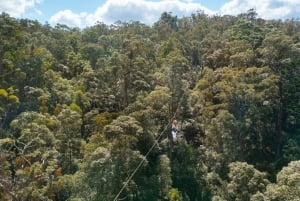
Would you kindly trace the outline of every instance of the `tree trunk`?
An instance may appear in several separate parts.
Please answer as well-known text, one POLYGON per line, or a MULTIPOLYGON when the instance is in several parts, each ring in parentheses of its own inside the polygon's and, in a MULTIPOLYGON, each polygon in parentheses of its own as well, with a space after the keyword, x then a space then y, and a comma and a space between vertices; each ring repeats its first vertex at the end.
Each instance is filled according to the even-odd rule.
POLYGON ((277 119, 277 128, 276 145, 276 158, 279 158, 280 156, 281 149, 282 137, 283 137, 282 124, 283 113, 282 102, 283 98, 282 97, 283 92, 282 89, 282 83, 280 80, 279 87, 279 93, 280 99, 279 97, 279 102, 277 110, 278 110, 277 119))

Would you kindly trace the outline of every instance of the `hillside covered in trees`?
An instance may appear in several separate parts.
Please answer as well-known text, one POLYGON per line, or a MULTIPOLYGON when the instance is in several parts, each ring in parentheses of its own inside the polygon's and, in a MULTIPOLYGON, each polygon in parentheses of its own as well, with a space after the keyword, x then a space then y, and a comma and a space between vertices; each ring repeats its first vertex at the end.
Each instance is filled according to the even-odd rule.
POLYGON ((152 27, 138 22, 119 22, 109 25, 100 22, 82 30, 58 24, 54 27, 27 19, 16 19, 3 12, 0 17, 0 200, 7 201, 85 200, 90 201, 113 201, 122 188, 118 200, 133 201, 295 201, 300 199, 300 21, 293 19, 284 21, 258 19, 254 9, 236 16, 209 16, 200 12, 181 18, 165 12, 152 27), (175 117, 179 123, 179 138, 176 143, 172 143, 170 121, 175 117), (137 167, 136 173, 129 179, 137 167))

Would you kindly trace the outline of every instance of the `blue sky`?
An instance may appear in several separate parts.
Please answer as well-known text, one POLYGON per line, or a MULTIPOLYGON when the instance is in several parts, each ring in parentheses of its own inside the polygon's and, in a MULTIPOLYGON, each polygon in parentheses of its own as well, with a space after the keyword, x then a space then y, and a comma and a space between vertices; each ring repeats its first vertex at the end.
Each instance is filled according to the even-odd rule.
POLYGON ((105 0, 18 0, 0 0, 0 12, 5 12, 16 18, 26 18, 40 21, 43 25, 47 22, 53 26, 58 23, 65 24, 71 27, 78 27, 82 28, 93 25, 97 21, 111 24, 119 20, 124 21, 131 21, 129 20, 139 21, 150 25, 157 21, 163 11, 171 12, 179 17, 188 16, 192 13, 200 10, 209 15, 217 14, 222 15, 226 14, 235 15, 253 8, 255 8, 259 16, 265 19, 277 19, 300 18, 300 0, 212 0, 105 0))

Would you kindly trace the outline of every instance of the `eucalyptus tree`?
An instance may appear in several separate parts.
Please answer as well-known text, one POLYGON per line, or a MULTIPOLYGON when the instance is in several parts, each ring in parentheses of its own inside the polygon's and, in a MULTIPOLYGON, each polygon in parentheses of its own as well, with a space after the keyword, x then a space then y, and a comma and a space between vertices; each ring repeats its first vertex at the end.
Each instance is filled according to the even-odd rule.
POLYGON ((11 197, 12 200, 26 199, 43 200, 50 200, 54 199, 56 193, 59 188, 59 176, 61 176, 61 171, 58 162, 59 153, 55 148, 56 140, 54 134, 60 124, 55 117, 48 115, 44 115, 34 112, 24 112, 17 116, 10 124, 10 130, 11 136, 1 140, 1 158, 6 157, 6 162, 3 168, 4 172, 1 175, 1 188, 4 192, 5 197, 11 197))
MULTIPOLYGON (((293 90, 294 86, 297 85, 297 81, 292 83, 288 80, 292 80, 294 81, 298 79, 297 73, 295 74, 299 69, 298 65, 299 49, 299 42, 295 44, 292 37, 283 33, 281 30, 273 30, 268 33, 263 41, 262 45, 259 50, 259 51, 262 56, 262 62, 270 67, 275 74, 279 76, 280 80, 278 87, 279 87, 279 94, 280 98, 276 109, 278 114, 277 119, 277 149, 276 153, 279 158, 281 154, 281 149, 284 137, 283 122, 286 118, 284 116, 286 112, 285 106, 288 106, 288 101, 284 98, 288 95, 287 91, 293 90)), ((293 102, 294 98, 290 101, 293 102)))
MULTIPOLYGON (((125 200, 143 200, 147 190, 148 189, 142 187, 149 184, 147 177, 143 174, 147 166, 148 162, 137 148, 138 148, 137 144, 143 133, 143 129, 136 120, 132 117, 122 115, 104 127, 103 133, 100 133, 92 135, 89 142, 84 145, 84 161, 73 178, 75 179, 77 176, 82 175, 83 186, 87 186, 85 190, 91 192, 90 196, 90 200, 111 200, 120 193, 119 197, 125 200), (130 179, 130 175, 135 171, 138 166, 139 168, 130 179), (142 160, 143 164, 139 165, 142 160), (123 187, 124 184, 124 189, 120 192, 123 187)), ((71 190, 71 197, 79 197, 78 192, 74 192, 71 190)), ((71 189, 77 189, 80 184, 76 184, 71 189)))
POLYGON ((228 181, 221 180, 217 177, 215 177, 211 174, 208 178, 208 182, 213 186, 212 193, 213 195, 212 200, 217 200, 238 201, 236 200, 245 201, 251 201, 259 194, 263 194, 266 190, 270 184, 267 178, 267 174, 259 171, 255 169, 253 165, 250 165, 244 162, 234 162, 229 164, 228 181), (222 184, 217 188, 216 182, 220 182, 222 184))
POLYGON ((222 154, 227 156, 225 160, 230 161, 240 160, 255 161, 265 160, 266 157, 257 158, 257 154, 267 156, 274 159, 276 151, 276 113, 274 114, 279 103, 278 76, 274 75, 269 68, 257 68, 253 67, 242 70, 226 68, 215 71, 205 68, 203 78, 199 80, 190 97, 190 105, 193 105, 194 114, 199 114, 195 117, 201 126, 201 129, 204 134, 202 138, 204 145, 222 154), (263 113, 257 111, 264 111, 263 113))
POLYGON ((267 186, 266 190, 263 192, 258 191, 256 194, 252 195, 251 200, 252 201, 261 201, 259 200, 266 201, 264 200, 273 201, 281 200, 284 201, 290 201, 299 200, 300 196, 299 195, 299 185, 298 187, 299 179, 300 175, 298 174, 300 173, 299 168, 299 161, 292 161, 286 166, 285 166, 277 173, 276 180, 274 183, 269 183, 267 186))
POLYGON ((68 108, 66 108, 61 110, 57 117, 58 121, 60 122, 60 126, 56 133, 55 132, 55 137, 58 141, 54 144, 56 148, 60 154, 58 161, 61 168, 62 166, 62 172, 65 174, 70 174, 76 172, 78 168, 79 161, 82 157, 80 151, 83 141, 81 137, 81 132, 82 120, 81 115, 77 112, 68 108))

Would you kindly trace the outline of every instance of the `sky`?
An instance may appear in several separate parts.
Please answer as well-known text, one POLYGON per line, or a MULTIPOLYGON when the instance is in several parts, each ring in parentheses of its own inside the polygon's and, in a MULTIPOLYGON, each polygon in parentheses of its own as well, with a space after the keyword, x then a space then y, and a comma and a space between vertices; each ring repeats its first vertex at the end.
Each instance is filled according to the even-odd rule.
POLYGON ((206 14, 211 15, 236 15, 245 12, 250 9, 254 8, 260 17, 266 19, 280 19, 284 20, 293 18, 300 19, 300 0, 105 0, 17 0, 0 0, 0 13, 5 12, 18 19, 25 18, 38 21, 43 24, 48 23, 53 26, 59 23, 73 27, 84 28, 88 26, 92 26, 97 22, 102 22, 109 25, 114 23, 119 20, 124 22, 135 21, 139 21, 146 24, 151 25, 158 20, 162 12, 171 12, 179 17, 188 16, 195 12, 202 11, 206 14))

